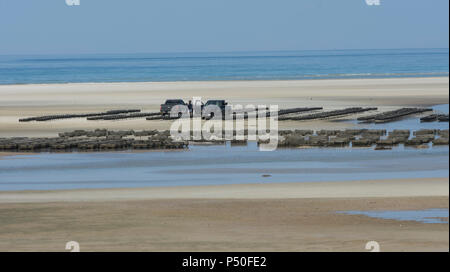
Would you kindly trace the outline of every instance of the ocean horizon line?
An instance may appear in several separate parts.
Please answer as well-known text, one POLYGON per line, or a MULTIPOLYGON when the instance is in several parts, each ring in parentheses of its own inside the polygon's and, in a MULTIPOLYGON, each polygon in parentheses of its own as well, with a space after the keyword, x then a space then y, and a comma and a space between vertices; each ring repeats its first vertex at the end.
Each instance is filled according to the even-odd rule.
POLYGON ((450 47, 414 47, 410 48, 406 47, 404 48, 356 48, 334 49, 297 49, 265 50, 243 50, 221 51, 172 51, 150 52, 93 52, 65 53, 20 53, 4 54, 0 54, 0 57, 30 56, 63 56, 61 55, 69 56, 92 55, 157 55, 180 54, 235 54, 258 53, 278 53, 301 52, 316 52, 339 51, 377 51, 400 50, 445 50, 450 51, 450 47))

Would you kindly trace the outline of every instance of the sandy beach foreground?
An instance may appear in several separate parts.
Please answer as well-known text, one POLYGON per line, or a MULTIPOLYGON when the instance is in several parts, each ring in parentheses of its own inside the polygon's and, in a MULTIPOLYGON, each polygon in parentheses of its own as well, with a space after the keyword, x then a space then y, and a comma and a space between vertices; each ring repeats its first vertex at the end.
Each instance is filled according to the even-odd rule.
MULTIPOLYGON (((130 83, 90 83, 66 84, 0 85, 0 136, 55 136, 58 132, 71 131, 77 129, 93 129, 97 128, 120 129, 168 129, 171 122, 159 121, 147 121, 143 118, 118 121, 88 121, 84 118, 45 122, 18 123, 18 119, 26 117, 58 114, 95 112, 116 109, 140 109, 145 112, 158 111, 161 103, 170 98, 181 98, 187 101, 193 97, 202 97, 205 101, 209 99, 225 99, 232 104, 277 105, 281 108, 300 107, 314 107, 319 106, 325 109, 338 109, 355 106, 375 106, 382 110, 388 110, 408 106, 428 106, 449 103, 449 77, 433 78, 358 79, 322 80, 262 81, 158 82, 130 83)), ((344 123, 323 121, 312 122, 280 122, 280 128, 311 128, 315 129, 328 128, 342 129, 350 125, 344 123)))
POLYGON ((383 251, 449 251, 449 224, 426 224, 417 222, 376 219, 360 215, 337 214, 338 211, 359 210, 417 210, 435 208, 449 209, 449 178, 436 179, 387 180, 340 182, 267 184, 133 189, 105 189, 93 190, 6 192, 0 192, 0 251, 64 251, 65 242, 73 240, 80 242, 82 251, 364 251, 365 243, 372 240, 378 241, 383 251))

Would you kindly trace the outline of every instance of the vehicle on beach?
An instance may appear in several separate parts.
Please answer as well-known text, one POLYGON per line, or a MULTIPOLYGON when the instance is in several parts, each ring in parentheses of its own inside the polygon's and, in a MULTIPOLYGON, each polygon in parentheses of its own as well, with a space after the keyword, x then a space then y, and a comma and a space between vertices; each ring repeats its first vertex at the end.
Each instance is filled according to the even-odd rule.
MULTIPOLYGON (((186 106, 187 104, 181 99, 167 99, 164 104, 161 104, 160 108, 160 112, 163 117, 165 117, 169 116, 172 109, 176 106, 186 106)), ((180 112, 179 114, 181 114, 180 112)))
MULTIPOLYGON (((223 117, 225 116, 225 112, 226 106, 229 104, 224 100, 208 100, 204 106, 203 105, 203 110, 209 106, 214 106, 218 107, 221 111, 223 117)), ((209 119, 214 117, 214 112, 211 112, 204 116, 204 118, 209 119)))
MULTIPOLYGON (((166 118, 170 117, 171 112, 174 107, 181 106, 187 106, 189 110, 192 118, 193 107, 192 102, 186 103, 181 99, 169 99, 165 101, 165 103, 160 105, 160 112, 163 118, 166 118)), ((202 112, 210 107, 208 111, 211 111, 211 107, 218 107, 224 117, 225 113, 225 109, 228 104, 225 100, 208 100, 205 104, 201 103, 201 108, 202 112)), ((209 119, 214 118, 214 112, 209 112, 202 118, 209 119)), ((180 108, 178 115, 178 117, 181 117, 183 110, 180 108)))

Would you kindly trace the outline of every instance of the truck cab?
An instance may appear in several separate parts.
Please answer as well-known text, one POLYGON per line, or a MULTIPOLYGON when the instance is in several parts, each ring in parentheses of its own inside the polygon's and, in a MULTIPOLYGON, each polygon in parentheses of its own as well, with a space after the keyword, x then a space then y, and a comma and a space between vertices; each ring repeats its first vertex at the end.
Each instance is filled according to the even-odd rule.
MULTIPOLYGON (((207 108, 209 106, 215 106, 219 107, 222 113, 223 118, 225 114, 226 105, 227 107, 228 103, 224 100, 208 100, 204 106, 204 108, 207 108)), ((207 116, 204 117, 207 119, 209 119, 214 117, 214 113, 212 113, 207 116)))
POLYGON ((160 108, 160 112, 163 117, 170 115, 170 113, 173 107, 178 106, 186 106, 186 103, 181 99, 167 99, 164 104, 162 104, 160 108))

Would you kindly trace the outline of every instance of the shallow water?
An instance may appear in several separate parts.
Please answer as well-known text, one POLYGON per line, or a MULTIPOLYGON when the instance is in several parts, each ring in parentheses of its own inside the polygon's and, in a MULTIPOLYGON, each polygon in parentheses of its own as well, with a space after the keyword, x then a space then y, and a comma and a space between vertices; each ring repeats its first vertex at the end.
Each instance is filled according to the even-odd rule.
POLYGON ((428 149, 397 148, 385 151, 376 151, 372 149, 341 148, 281 149, 271 152, 260 152, 255 142, 248 145, 232 147, 228 144, 223 146, 191 146, 189 151, 129 153, 125 152, 97 153, 77 153, 55 154, 21 155, 0 160, 0 190, 38 190, 92 188, 105 188, 200 185, 287 182, 308 182, 405 178, 448 177, 449 147, 435 147, 428 149), (271 177, 261 177, 266 174, 271 177))
POLYGON ((419 222, 432 224, 439 223, 444 223, 448 224, 449 210, 447 209, 431 209, 427 210, 415 210, 393 211, 352 211, 338 212, 341 213, 353 215, 363 215, 375 218, 387 219, 403 221, 415 221, 419 222), (443 219, 447 218, 447 220, 443 219))

